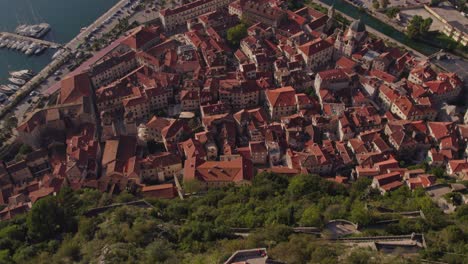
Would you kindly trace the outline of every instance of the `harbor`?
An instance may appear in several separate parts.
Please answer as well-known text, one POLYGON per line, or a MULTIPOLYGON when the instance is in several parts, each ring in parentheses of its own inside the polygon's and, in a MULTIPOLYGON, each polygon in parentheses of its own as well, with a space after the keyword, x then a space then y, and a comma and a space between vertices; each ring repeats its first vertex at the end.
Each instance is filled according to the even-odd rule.
POLYGON ((51 48, 56 49, 61 47, 61 45, 53 42, 20 35, 14 33, 4 32, 0 32, 0 48, 4 49, 8 49, 19 52, 23 53, 28 56, 35 55, 39 55, 43 53, 47 48, 51 48))
POLYGON ((8 101, 9 101, 10 97, 14 95, 19 89, 35 76, 34 72, 31 70, 24 69, 26 70, 22 70, 9 72, 10 77, 8 78, 9 84, 1 84, 0 87, 0 103, 2 104, 8 101))
MULTIPOLYGON (((20 120, 27 111, 30 105, 29 99, 35 97, 45 95, 45 90, 52 85, 58 83, 61 77, 70 72, 67 66, 70 58, 77 57, 78 52, 78 47, 90 37, 97 32, 98 26, 102 34, 113 28, 118 21, 118 14, 123 14, 122 10, 129 9, 129 3, 138 2, 134 0, 121 0, 99 17, 92 23, 82 30, 72 39, 63 46, 59 44, 50 41, 34 39, 48 45, 51 47, 55 44, 58 49, 53 56, 49 57, 51 61, 34 76, 29 80, 22 80, 11 75, 14 72, 10 72, 10 77, 6 79, 11 83, 0 86, 12 95, 8 95, 0 90, 1 97, 8 99, 0 103, 4 107, 0 107, 0 117, 13 110, 15 115, 20 120), (114 20, 111 23, 106 21, 114 20)), ((20 38, 29 38, 8 32, 6 36, 16 35, 20 38)))
MULTIPOLYGON (((17 30, 21 25, 38 25, 42 23, 46 23, 50 25, 50 29, 41 37, 42 40, 63 45, 67 43, 77 35, 82 27, 87 26, 113 6, 119 0, 102 0, 98 1, 90 0, 70 0, 66 1, 54 0, 17 0, 15 1, 0 1, 0 32, 5 32, 18 33, 17 30)), ((0 48, 0 84, 4 84, 8 82, 9 75, 8 72, 23 69, 31 69, 37 73, 52 61, 51 57, 58 50, 53 48, 48 48, 38 55, 32 55, 28 56, 19 51, 5 48, 0 48)))
POLYGON ((39 39, 43 37, 51 30, 51 26, 47 23, 41 23, 39 24, 32 25, 24 24, 20 25, 16 28, 15 33, 19 35, 35 38, 39 39))
POLYGON ((13 39, 11 40, 26 42, 35 43, 38 45, 47 46, 45 47, 57 49, 61 47, 62 45, 58 43, 52 41, 39 39, 31 37, 20 35, 15 33, 5 32, 0 32, 0 37, 7 39, 13 39))
POLYGON ((50 25, 46 23, 41 23, 39 24, 21 24, 15 29, 15 33, 5 32, 0 32, 0 48, 4 48, 14 50, 23 53, 28 56, 35 55, 40 55, 48 48, 52 48, 56 49, 61 47, 60 44, 45 40, 41 40, 51 29, 50 25))
MULTIPOLYGON (((45 40, 41 40, 40 38, 46 35, 50 30, 50 25, 45 23, 34 25, 28 25, 24 24, 17 27, 16 33, 0 32, 0 49, 7 49, 22 53, 28 56, 39 56, 49 48, 57 49, 61 47, 60 44, 45 40)), ((4 104, 10 102, 17 92, 30 80, 34 77, 34 71, 26 69, 24 70, 14 71, 10 71, 8 80, 9 84, 0 84, 0 104, 4 104)))

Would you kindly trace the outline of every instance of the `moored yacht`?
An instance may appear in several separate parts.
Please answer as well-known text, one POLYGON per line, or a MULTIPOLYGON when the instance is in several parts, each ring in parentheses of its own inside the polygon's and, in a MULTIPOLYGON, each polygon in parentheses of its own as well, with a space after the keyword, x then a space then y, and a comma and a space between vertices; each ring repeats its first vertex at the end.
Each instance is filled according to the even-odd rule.
POLYGON ((14 84, 19 85, 23 85, 27 82, 26 81, 22 79, 16 78, 10 77, 12 78, 8 78, 9 81, 14 84))

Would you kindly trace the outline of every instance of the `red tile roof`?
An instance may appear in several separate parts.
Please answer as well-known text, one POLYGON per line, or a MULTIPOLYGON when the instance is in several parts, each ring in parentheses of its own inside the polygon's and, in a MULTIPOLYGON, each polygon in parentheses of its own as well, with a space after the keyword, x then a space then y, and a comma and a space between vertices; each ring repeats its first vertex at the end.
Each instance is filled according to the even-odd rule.
POLYGON ((150 197, 166 199, 171 199, 176 197, 176 192, 174 184, 170 183, 168 184, 163 184, 147 186, 144 186, 141 191, 141 194, 146 197, 150 197))
POLYGON ((60 100, 61 104, 64 104, 76 102, 79 99, 84 96, 90 96, 91 92, 91 85, 90 80, 87 73, 79 73, 81 74, 72 75, 67 77, 61 81, 60 100))
POLYGON ((448 93, 454 90, 456 88, 452 86, 448 80, 443 80, 445 81, 440 80, 436 80, 434 81, 429 81, 424 83, 425 87, 426 85, 430 91, 434 94, 443 94, 448 93))
POLYGON ((195 159, 190 159, 186 161, 185 166, 186 169, 184 175, 184 179, 196 179, 203 182, 232 182, 234 183, 244 181, 248 181, 252 180, 253 174, 253 167, 252 162, 248 160, 243 158, 239 158, 229 161, 209 161, 205 162, 201 161, 195 161, 195 159))
POLYGON ((299 48, 307 57, 311 57, 317 53, 321 51, 325 50, 332 47, 332 45, 328 42, 322 39, 318 39, 311 41, 303 45, 299 46, 299 48))
POLYGON ((403 184, 403 182, 399 181, 395 181, 381 186, 379 187, 381 188, 388 192, 389 191, 395 190, 396 189, 402 186, 403 184))
POLYGON ((336 63, 336 67, 339 68, 354 68, 357 64, 356 62, 346 57, 342 56, 336 63))
POLYGON ((449 164, 454 174, 455 173, 459 173, 463 171, 468 169, 468 161, 466 160, 451 160, 450 159, 449 164))
POLYGON ((319 72, 318 73, 323 82, 323 80, 344 81, 348 81, 349 79, 348 75, 347 75, 343 69, 329 69, 331 70, 327 70, 319 72))
POLYGON ((286 87, 284 87, 272 90, 266 90, 266 95, 267 99, 272 106, 274 107, 293 106, 297 104, 296 95, 294 88, 290 86, 286 87))
POLYGON ((397 79, 396 77, 386 72, 385 72, 378 70, 374 70, 370 71, 370 76, 376 77, 388 83, 392 83, 396 81, 397 79))
POLYGON ((182 162, 179 156, 174 154, 175 153, 167 152, 161 152, 163 153, 153 154, 155 155, 150 155, 140 162, 141 166, 146 169, 156 168, 160 168, 179 164, 182 165, 182 162))

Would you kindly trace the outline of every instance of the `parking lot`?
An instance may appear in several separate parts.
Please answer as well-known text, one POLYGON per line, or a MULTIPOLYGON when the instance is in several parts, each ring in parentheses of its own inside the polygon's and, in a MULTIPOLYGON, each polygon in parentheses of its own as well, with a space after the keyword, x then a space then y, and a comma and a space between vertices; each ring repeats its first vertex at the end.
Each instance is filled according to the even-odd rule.
MULTIPOLYGON (((387 7, 401 7, 414 6, 426 4, 430 3, 430 0, 389 0, 389 3, 387 7)), ((373 1, 371 0, 347 0, 358 6, 361 6, 369 9, 373 9, 373 1)))
POLYGON ((432 23, 430 29, 432 31, 442 31, 444 26, 440 21, 423 8, 416 8, 414 9, 409 9, 400 11, 401 22, 406 25, 412 18, 414 16, 418 15, 422 17, 423 19, 430 18, 432 19, 432 23))

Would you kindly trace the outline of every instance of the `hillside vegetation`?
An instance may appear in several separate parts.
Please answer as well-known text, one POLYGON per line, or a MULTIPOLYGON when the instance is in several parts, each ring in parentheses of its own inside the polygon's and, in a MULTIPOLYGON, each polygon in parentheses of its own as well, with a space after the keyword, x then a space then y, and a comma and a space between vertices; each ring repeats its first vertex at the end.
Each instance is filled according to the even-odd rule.
POLYGON ((233 186, 209 190, 206 194, 184 200, 148 200, 155 208, 149 209, 126 206, 107 211, 95 217, 87 217, 82 214, 90 208, 140 199, 128 193, 123 193, 115 197, 110 197, 95 190, 86 189, 75 192, 66 187, 56 196, 44 198, 35 203, 31 211, 25 215, 0 224, 0 263, 222 263, 237 249, 267 247, 269 255, 275 259, 289 263, 369 263, 418 263, 420 259, 438 260, 450 263, 466 263, 464 255, 468 251, 467 238, 468 210, 467 205, 460 207, 453 216, 445 216, 422 190, 410 191, 405 187, 384 196, 369 190, 369 179, 360 179, 349 188, 313 175, 300 175, 293 178, 286 178, 275 174, 263 173, 256 176, 251 186, 237 187, 233 186), (424 232, 429 247, 416 256, 404 258, 361 249, 351 249, 312 235, 293 233, 292 227, 297 226, 323 227, 331 219, 348 219, 361 225, 361 235, 406 234, 424 232), (374 209, 378 206, 399 211, 422 210, 426 218, 403 219, 380 230, 366 230, 366 226, 388 217, 374 209), (246 240, 235 235, 229 230, 233 227, 256 228, 246 240))

